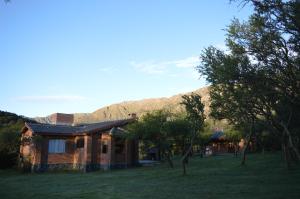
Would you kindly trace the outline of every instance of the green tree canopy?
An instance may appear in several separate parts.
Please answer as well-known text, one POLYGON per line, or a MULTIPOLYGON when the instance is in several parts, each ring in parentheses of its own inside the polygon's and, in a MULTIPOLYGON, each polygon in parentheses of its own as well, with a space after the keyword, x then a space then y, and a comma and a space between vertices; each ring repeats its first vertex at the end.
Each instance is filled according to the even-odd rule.
POLYGON ((274 136, 282 136, 283 145, 289 148, 289 151, 294 153, 298 160, 300 157, 296 140, 299 140, 299 123, 297 122, 300 116, 300 59, 299 55, 300 47, 300 5, 299 1, 293 0, 288 1, 276 0, 266 0, 262 1, 250 0, 244 0, 245 3, 251 2, 254 6, 254 12, 250 17, 248 21, 244 22, 234 19, 227 29, 227 35, 226 44, 228 48, 228 52, 222 51, 210 46, 201 53, 202 64, 196 68, 203 75, 212 86, 210 91, 212 116, 219 119, 225 118, 236 125, 241 124, 245 125, 258 120, 265 120, 273 129, 274 136))

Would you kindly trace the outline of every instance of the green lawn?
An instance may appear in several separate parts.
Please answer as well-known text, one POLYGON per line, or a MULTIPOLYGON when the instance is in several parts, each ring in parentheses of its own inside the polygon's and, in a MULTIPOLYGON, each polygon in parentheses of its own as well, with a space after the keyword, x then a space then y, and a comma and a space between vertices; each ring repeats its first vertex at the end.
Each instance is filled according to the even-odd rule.
POLYGON ((13 198, 23 199, 64 198, 128 198, 132 199, 136 198, 140 199, 145 198, 176 198, 181 199, 185 198, 189 199, 194 198, 300 198, 300 169, 287 170, 284 165, 279 153, 276 154, 257 155, 250 155, 248 159, 247 166, 243 167, 239 166, 239 158, 235 158, 231 156, 221 156, 205 158, 202 159, 198 157, 193 158, 189 164, 187 176, 182 176, 181 168, 177 161, 174 169, 170 169, 164 164, 153 167, 128 169, 126 170, 103 171, 87 173, 56 173, 28 174, 21 174, 14 171, 0 171, 0 199, 13 198))

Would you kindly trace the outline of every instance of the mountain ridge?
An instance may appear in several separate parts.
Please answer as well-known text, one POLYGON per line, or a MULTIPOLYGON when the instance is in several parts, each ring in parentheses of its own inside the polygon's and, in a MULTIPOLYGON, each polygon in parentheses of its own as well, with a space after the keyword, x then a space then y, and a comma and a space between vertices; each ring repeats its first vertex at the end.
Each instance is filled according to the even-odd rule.
MULTIPOLYGON (((166 109, 171 111, 175 113, 183 111, 184 107, 180 103, 182 100, 182 96, 186 94, 196 93, 200 95, 205 106, 205 113, 207 114, 209 111, 209 86, 206 86, 191 92, 177 94, 170 97, 153 98, 149 98, 140 100, 135 100, 125 101, 117 103, 102 107, 90 113, 73 113, 74 117, 74 124, 87 123, 92 123, 101 121, 105 120, 120 119, 128 118, 129 114, 136 113, 138 117, 139 117, 149 112, 162 109, 166 109)), ((37 122, 44 123, 50 123, 50 116, 44 117, 38 117, 34 118, 37 122)))

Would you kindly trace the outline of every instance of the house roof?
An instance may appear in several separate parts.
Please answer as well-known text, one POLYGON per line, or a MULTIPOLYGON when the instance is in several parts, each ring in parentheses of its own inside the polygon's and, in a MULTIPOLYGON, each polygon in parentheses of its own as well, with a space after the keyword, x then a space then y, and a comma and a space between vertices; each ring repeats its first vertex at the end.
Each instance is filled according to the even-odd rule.
POLYGON ((211 135, 210 140, 210 141, 223 140, 225 139, 225 135, 223 131, 217 131, 211 135))
POLYGON ((109 130, 115 127, 120 127, 132 122, 136 120, 132 118, 128 119, 118 120, 105 121, 97 123, 78 125, 79 126, 61 125, 46 124, 36 123, 25 123, 25 127, 22 129, 22 133, 23 132, 28 129, 37 134, 44 135, 81 135, 94 133, 109 130))

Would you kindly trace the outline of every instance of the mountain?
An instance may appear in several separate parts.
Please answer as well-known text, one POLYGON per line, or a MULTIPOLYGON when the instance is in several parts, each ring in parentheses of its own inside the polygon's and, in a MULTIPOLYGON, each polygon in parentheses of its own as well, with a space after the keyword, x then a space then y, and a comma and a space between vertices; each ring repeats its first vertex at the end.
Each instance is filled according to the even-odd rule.
MULTIPOLYGON (((127 101, 115 104, 109 106, 103 107, 91 113, 74 113, 74 124, 83 123, 91 123, 106 120, 127 118, 130 113, 136 113, 139 117, 149 112, 162 109, 166 109, 176 113, 184 110, 184 107, 180 103, 184 94, 180 94, 167 98, 157 98, 147 99, 132 101, 127 101)), ((208 87, 204 87, 194 91, 193 92, 198 94, 202 96, 202 101, 205 105, 205 113, 207 114, 209 110, 209 92, 208 87)), ((37 122, 46 123, 50 123, 50 116, 45 117, 40 117, 34 118, 37 122)), ((189 95, 191 93, 184 93, 189 95)))

